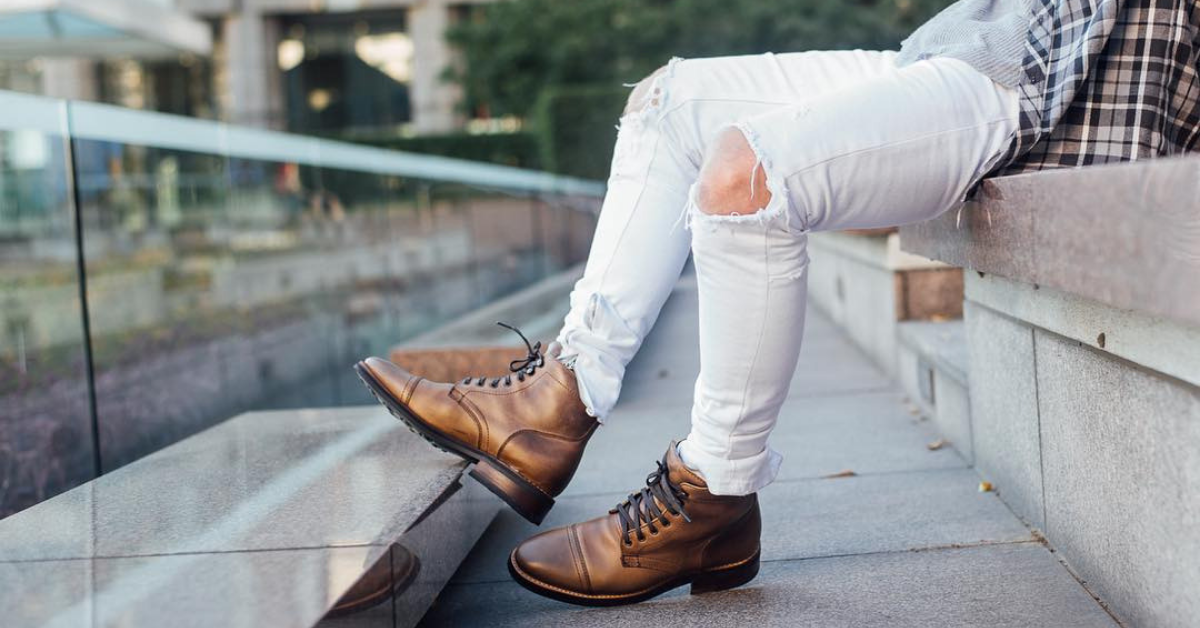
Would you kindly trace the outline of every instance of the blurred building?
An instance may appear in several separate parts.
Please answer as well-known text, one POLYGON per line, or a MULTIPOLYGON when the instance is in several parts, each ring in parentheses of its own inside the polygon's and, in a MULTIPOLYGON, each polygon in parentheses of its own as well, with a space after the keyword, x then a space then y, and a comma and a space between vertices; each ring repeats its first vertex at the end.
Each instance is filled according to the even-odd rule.
POLYGON ((455 130, 463 124, 457 88, 442 78, 456 56, 443 37, 448 26, 470 15, 472 6, 495 0, 7 0, 0 5, 0 88, 64 98, 96 101, 302 133, 350 136, 440 133, 455 130))

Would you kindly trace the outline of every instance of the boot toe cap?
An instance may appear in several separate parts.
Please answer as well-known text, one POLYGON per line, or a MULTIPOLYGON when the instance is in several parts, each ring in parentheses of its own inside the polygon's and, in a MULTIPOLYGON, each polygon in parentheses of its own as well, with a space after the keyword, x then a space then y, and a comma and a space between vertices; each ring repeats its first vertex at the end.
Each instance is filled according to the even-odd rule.
POLYGON ((558 528, 534 536, 518 545, 513 551, 510 560, 517 576, 530 580, 536 585, 551 587, 571 592, 585 594, 589 592, 581 578, 582 557, 577 555, 571 543, 569 528, 558 528))
POLYGON ((376 357, 370 357, 360 363, 378 383, 386 388, 400 401, 407 403, 412 391, 411 381, 418 377, 390 361, 376 357))

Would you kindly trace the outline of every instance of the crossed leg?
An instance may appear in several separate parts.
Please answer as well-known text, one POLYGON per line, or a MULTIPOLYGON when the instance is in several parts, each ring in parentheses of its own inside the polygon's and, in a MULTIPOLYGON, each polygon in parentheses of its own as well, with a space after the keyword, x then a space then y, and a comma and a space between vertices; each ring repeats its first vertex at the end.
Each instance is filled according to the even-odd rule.
POLYGON ((600 418, 617 402, 625 367, 654 323, 683 266, 690 248, 696 261, 700 291, 701 373, 696 386, 691 433, 680 448, 685 460, 704 474, 716 494, 752 493, 774 477, 780 458, 765 446, 796 364, 803 327, 806 293, 806 233, 811 231, 892 226, 927 219, 953 206, 1007 149, 1016 126, 1016 96, 955 59, 936 59, 897 69, 891 52, 844 51, 674 61, 635 87, 619 132, 609 185, 585 274, 572 293, 572 307, 558 339, 575 366, 584 402, 600 418))
POLYGON ((541 594, 581 604, 609 605, 635 602, 691 582, 693 593, 737 587, 758 574, 761 523, 756 492, 775 477, 781 458, 767 444, 796 366, 803 330, 808 262, 807 241, 810 231, 891 226, 927 219, 956 205, 976 180, 1005 158, 1017 128, 1017 96, 961 62, 935 58, 897 69, 893 53, 846 51, 674 61, 635 88, 620 128, 608 188, 585 273, 575 287, 557 348, 544 352, 526 340, 528 356, 511 364, 509 375, 432 383, 381 358, 369 358, 355 366, 367 386, 395 415, 433 443, 475 464, 469 473, 533 523, 539 523, 573 475, 588 440, 617 400, 626 366, 651 329, 691 250, 697 264, 701 371, 695 386, 689 436, 667 453, 644 487, 602 517, 535 535, 514 549, 508 565, 516 581, 541 594))
POLYGON ((761 523, 756 492, 774 478, 781 458, 766 445, 796 367, 803 330, 810 231, 890 226, 926 219, 950 208, 1006 153, 1017 126, 1016 96, 959 61, 936 59, 896 69, 891 54, 855 51, 676 62, 636 90, 619 135, 609 189, 584 277, 578 282, 560 339, 590 412, 602 417, 616 400, 624 368, 645 337, 676 280, 690 245, 697 267, 701 369, 694 392, 690 435, 668 452, 645 486, 602 517, 541 533, 520 544, 510 556, 509 571, 520 584, 540 594, 579 604, 600 605, 634 603, 690 582, 694 593, 738 587, 756 576, 759 564, 761 523))

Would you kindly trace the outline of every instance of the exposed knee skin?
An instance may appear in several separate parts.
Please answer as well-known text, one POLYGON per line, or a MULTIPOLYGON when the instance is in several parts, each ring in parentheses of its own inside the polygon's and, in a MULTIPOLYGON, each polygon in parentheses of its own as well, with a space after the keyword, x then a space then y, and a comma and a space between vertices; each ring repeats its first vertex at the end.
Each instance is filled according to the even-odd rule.
POLYGON ((640 111, 658 104, 656 100, 657 94, 652 93, 657 78, 664 74, 669 67, 664 65, 637 83, 630 95, 623 114, 628 115, 640 111))
POLYGON ((712 215, 744 215, 756 213, 767 206, 772 197, 767 185, 766 173, 743 133, 734 126, 721 131, 705 158, 698 179, 696 203, 702 213, 712 215))

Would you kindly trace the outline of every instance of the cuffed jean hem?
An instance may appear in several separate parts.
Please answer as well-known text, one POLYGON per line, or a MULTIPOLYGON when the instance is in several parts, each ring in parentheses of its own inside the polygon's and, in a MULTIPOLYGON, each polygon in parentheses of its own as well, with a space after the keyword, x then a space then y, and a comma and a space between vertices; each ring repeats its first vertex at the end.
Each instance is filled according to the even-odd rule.
POLYGON ((709 492, 714 495, 746 495, 757 492, 772 482, 776 478, 783 459, 779 453, 768 447, 754 456, 732 460, 708 453, 691 444, 689 440, 683 440, 678 445, 680 456, 686 465, 698 472, 705 480, 709 492))

